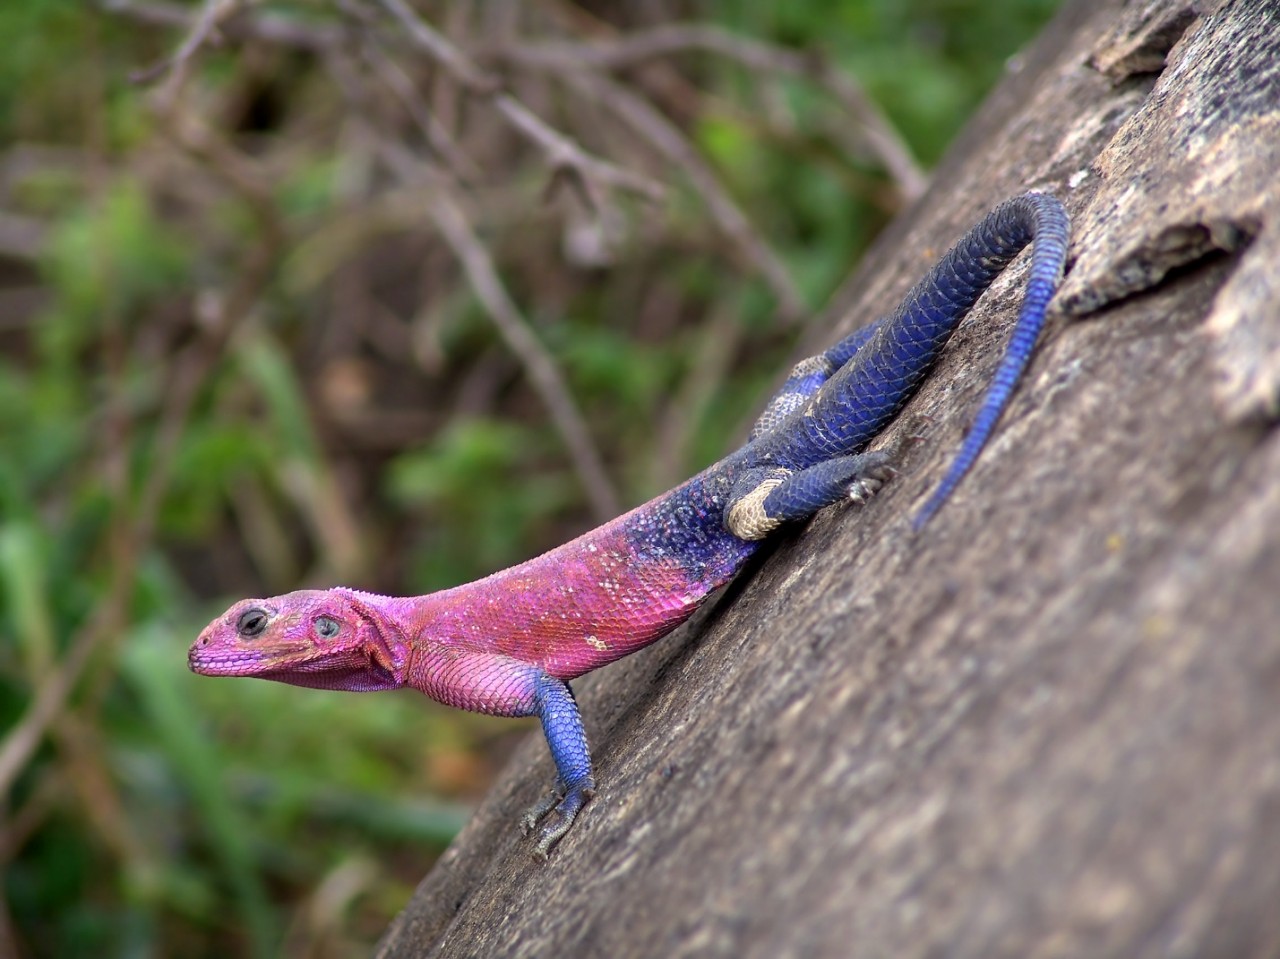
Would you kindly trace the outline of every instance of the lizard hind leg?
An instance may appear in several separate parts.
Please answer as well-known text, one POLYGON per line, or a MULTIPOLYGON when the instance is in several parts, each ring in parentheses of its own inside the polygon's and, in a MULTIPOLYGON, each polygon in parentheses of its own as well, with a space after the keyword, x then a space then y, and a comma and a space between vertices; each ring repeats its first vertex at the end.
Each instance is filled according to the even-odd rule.
POLYGON ((749 440, 754 440, 780 425, 797 410, 803 407, 809 398, 821 388, 832 375, 848 362, 869 339, 879 325, 879 321, 854 332, 823 353, 803 359, 793 367, 784 383, 769 401, 751 429, 749 440))
POLYGON ((913 523, 918 530, 946 500, 978 456, 1006 406, 1027 365, 1045 319, 1047 307, 1063 273, 1069 240, 1069 219, 1061 203, 1047 194, 1030 192, 1000 204, 960 239, 911 290, 892 315, 867 328, 865 342, 852 337, 845 363, 786 426, 760 437, 755 445, 759 459, 801 469, 866 446, 900 410, 934 366, 948 338, 995 279, 1029 243, 1032 247, 1022 302, 1014 327, 978 414, 949 471, 913 523))
POLYGON ((836 457, 794 472, 784 468, 764 467, 748 470, 733 487, 725 513, 725 524, 731 533, 743 540, 761 540, 783 523, 805 519, 824 507, 847 498, 863 504, 882 487, 895 473, 892 463, 897 453, 896 448, 836 457))
POLYGON ((838 368, 824 354, 806 358, 795 365, 780 389, 769 401, 751 429, 749 440, 754 440, 778 426, 805 404, 810 396, 817 391, 838 368))

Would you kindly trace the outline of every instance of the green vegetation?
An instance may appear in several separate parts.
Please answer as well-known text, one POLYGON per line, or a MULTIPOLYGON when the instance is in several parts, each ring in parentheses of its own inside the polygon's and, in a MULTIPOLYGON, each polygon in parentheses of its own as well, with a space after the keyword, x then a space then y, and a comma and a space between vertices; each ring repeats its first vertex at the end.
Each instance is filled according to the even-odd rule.
MULTIPOLYGON (((202 625, 234 598, 337 582, 390 592, 427 592, 515 562, 594 524, 588 476, 520 357, 504 341, 433 217, 433 181, 401 178, 382 147, 399 142, 451 184, 478 241, 586 424, 587 442, 625 506, 655 494, 720 455, 743 430, 796 344, 777 288, 716 218, 694 175, 618 119, 617 104, 577 95, 566 77, 505 62, 506 89, 583 148, 671 188, 660 204, 614 189, 588 203, 571 175, 549 187, 546 154, 519 137, 491 108, 402 44, 377 2, 361 3, 384 27, 365 47, 348 37, 321 54, 301 40, 360 27, 325 0, 257 3, 249 15, 290 27, 294 40, 253 39, 229 24, 223 44, 138 84, 129 79, 175 53, 187 32, 161 22, 200 5, 8 0, 0 15, 0 331, 0 952, 40 956, 363 956, 459 826, 524 728, 428 706, 415 693, 361 697, 191 676, 183 653, 202 625)), ((775 76, 703 51, 683 51, 613 74, 620 87, 650 104, 695 151, 781 265, 807 311, 822 306, 903 196, 836 100, 807 78, 775 76)), ((1046 0, 855 0, 767 5, 739 1, 690 7, 690 16, 784 48, 816 49, 861 84, 926 170, 1055 4, 1046 0)), ((608 38, 643 26, 565 18, 563 4, 524 4, 511 43, 608 38)), ((488 8, 416 5, 468 50, 499 30, 488 8)))

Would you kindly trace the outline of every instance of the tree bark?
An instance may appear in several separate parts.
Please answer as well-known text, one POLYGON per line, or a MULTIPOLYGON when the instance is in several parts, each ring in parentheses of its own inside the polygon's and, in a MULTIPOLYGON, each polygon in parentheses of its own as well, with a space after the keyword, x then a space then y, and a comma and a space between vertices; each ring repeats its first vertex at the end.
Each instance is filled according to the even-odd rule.
POLYGON ((383 959, 425 956, 1280 956, 1280 435, 1269 429, 1280 393, 1280 188, 1280 3, 1086 0, 1071 3, 1011 71, 943 165, 924 201, 889 231, 822 318, 812 348, 888 311, 947 245, 997 201, 1031 187, 1056 192, 1074 215, 1073 267, 1030 371, 979 463, 929 527, 912 536, 908 522, 949 461, 999 356, 1021 288, 1021 266, 1007 272, 979 305, 907 412, 931 415, 928 440, 910 452, 902 474, 866 508, 832 508, 786 536, 686 629, 578 685, 597 764, 598 794, 546 865, 535 860, 517 821, 554 775, 540 735, 532 739, 384 937, 383 959))

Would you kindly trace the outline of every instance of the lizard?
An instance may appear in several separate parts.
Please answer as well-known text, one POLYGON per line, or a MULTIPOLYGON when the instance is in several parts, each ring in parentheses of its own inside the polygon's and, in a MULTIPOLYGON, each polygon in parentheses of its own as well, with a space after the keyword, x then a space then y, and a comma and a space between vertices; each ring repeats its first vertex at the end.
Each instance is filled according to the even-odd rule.
POLYGON ((856 331, 825 351, 798 363, 759 417, 745 444, 679 486, 545 554, 473 582, 421 596, 393 597, 345 588, 297 591, 278 597, 240 600, 206 626, 189 649, 188 668, 209 676, 245 676, 328 690, 375 691, 411 686, 440 703, 484 713, 539 718, 557 773, 552 790, 521 818, 525 833, 537 830, 534 853, 545 859, 596 791, 588 737, 568 682, 651 644, 683 623, 711 594, 731 579, 772 531, 844 499, 864 503, 895 474, 896 447, 866 450, 927 376, 951 334, 990 284, 1030 242, 1032 248, 1019 315, 977 414, 951 466, 913 521, 917 531, 935 514, 974 463, 1025 371, 1065 266, 1070 221, 1061 203, 1048 193, 1027 192, 995 207, 941 258, 892 313, 856 331))

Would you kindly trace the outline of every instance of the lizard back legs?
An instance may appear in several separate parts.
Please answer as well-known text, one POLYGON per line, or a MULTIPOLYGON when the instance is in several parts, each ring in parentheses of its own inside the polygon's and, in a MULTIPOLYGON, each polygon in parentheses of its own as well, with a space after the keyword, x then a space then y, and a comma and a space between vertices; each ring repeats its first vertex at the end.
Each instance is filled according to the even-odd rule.
POLYGON ((829 378, 838 368, 822 354, 803 359, 793 367, 787 379, 779 390, 768 402, 751 429, 749 439, 754 440, 778 426, 805 404, 808 400, 829 378))
POLYGON ((830 377, 849 361, 871 337, 882 321, 878 321, 854 332, 823 353, 806 358, 795 365, 779 390, 769 400, 751 430, 749 439, 754 440, 778 426, 805 403, 830 377))
POLYGON ((843 364, 782 427, 761 435, 753 446, 758 458, 796 471, 863 448, 901 408, 933 366, 947 339, 986 289, 1026 245, 1032 244, 1024 297, 1016 324, 977 418, 945 478, 914 521, 917 529, 934 514, 977 458, 1027 364, 1044 321, 1046 309, 1064 271, 1070 223, 1060 202, 1047 194, 1031 192, 1004 202, 980 221, 920 281, 891 316, 854 335, 843 364))

